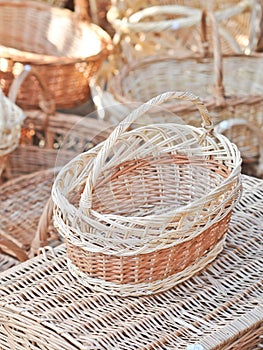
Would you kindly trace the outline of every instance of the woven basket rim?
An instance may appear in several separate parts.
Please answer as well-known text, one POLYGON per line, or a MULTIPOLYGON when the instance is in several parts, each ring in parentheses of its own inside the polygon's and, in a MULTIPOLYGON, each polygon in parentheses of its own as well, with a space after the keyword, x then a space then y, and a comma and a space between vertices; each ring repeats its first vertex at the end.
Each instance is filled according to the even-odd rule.
MULTIPOLYGON (((102 28, 96 24, 83 20, 78 20, 78 24, 82 27, 88 28, 97 35, 97 40, 101 45, 100 50, 96 53, 86 56, 74 57, 62 56, 56 56, 43 54, 39 54, 28 51, 25 51, 2 45, 0 45, 0 54, 2 58, 11 59, 20 62, 28 62, 29 58, 31 63, 43 65, 48 64, 69 64, 81 62, 85 62, 88 58, 89 61, 93 60, 95 61, 104 56, 106 57, 112 50, 112 43, 110 35, 102 28)), ((44 3, 40 3, 36 1, 24 0, 23 2, 14 0, 10 2, 0 2, 0 9, 6 7, 14 8, 19 7, 34 9, 40 12, 39 15, 44 11, 48 10, 57 17, 66 17, 75 21, 77 20, 77 16, 75 19, 75 13, 69 9, 50 6, 49 4, 44 3)))

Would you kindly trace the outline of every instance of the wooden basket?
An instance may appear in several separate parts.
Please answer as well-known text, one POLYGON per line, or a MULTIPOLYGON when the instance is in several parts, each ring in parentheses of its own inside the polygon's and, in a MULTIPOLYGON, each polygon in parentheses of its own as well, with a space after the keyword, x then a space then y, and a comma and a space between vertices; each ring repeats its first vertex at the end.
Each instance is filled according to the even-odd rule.
POLYGON ((66 242, 69 269, 80 281, 97 290, 112 294, 129 295, 149 294, 165 290, 190 277, 213 260, 222 249, 232 210, 240 194, 240 154, 236 147, 222 135, 213 133, 213 128, 207 110, 197 97, 188 93, 167 92, 154 98, 141 106, 124 119, 103 144, 92 150, 76 157, 61 170, 53 185, 52 197, 56 206, 54 218, 56 226, 66 242), (204 128, 195 128, 187 125, 169 124, 154 124, 125 132, 134 121, 156 106, 173 99, 190 101, 198 108, 203 120, 204 128))
MULTIPOLYGON (((134 5, 126 11, 130 14, 123 17, 122 11, 116 6, 110 9, 107 16, 108 20, 112 25, 116 32, 114 39, 114 43, 118 46, 123 59, 131 63, 135 60, 140 60, 149 56, 162 55, 170 55, 180 57, 202 51, 202 43, 200 39, 200 28, 199 24, 203 5, 191 7, 191 5, 183 6, 175 5, 173 1, 173 4, 155 6, 139 4, 140 11, 134 9, 134 5)), ((224 54, 239 54, 244 53, 248 54, 256 50, 260 33, 261 7, 259 2, 253 0, 249 1, 245 0, 243 1, 214 1, 214 6, 205 4, 213 10, 219 26, 221 47, 224 54)), ((208 41, 211 47, 212 36, 208 36, 208 41)))
MULTIPOLYGON (((67 9, 54 8, 42 3, 26 1, 12 0, 0 2, 0 75, 2 88, 6 95, 14 78, 22 71, 25 64, 29 64, 36 69, 42 79, 48 87, 57 108, 70 108, 83 103, 87 101, 90 95, 89 85, 88 83, 90 78, 98 68, 109 52, 111 40, 109 35, 97 25, 89 23, 85 18, 86 8, 87 6, 85 0, 75 0, 75 13, 67 9)), ((38 104, 40 89, 38 83, 34 78, 30 77, 26 87, 21 90, 16 103, 24 109, 35 108, 38 104)))
POLYGON ((30 350, 45 350, 114 349, 127 350, 150 349, 189 350, 193 349, 212 350, 260 350, 262 344, 263 322, 262 289, 263 262, 262 258, 263 231, 263 181, 242 175, 243 191, 241 200, 234 209, 223 251, 213 263, 197 275, 166 292, 142 298, 121 298, 95 292, 79 283, 67 269, 67 256, 64 244, 52 251, 44 249, 41 255, 5 272, 0 275, 0 348, 4 350, 22 350, 26 348, 30 350))
MULTIPOLYGON (((244 119, 255 128, 262 129, 263 125, 263 74, 263 54, 227 56, 222 56, 219 43, 216 22, 210 12, 209 17, 213 30, 214 57, 210 57, 207 51, 198 58, 191 57, 183 59, 179 59, 175 57, 158 57, 144 60, 131 65, 127 64, 116 68, 113 63, 101 69, 91 82, 91 89, 94 103, 101 118, 109 121, 114 124, 123 119, 123 115, 129 113, 135 103, 144 102, 166 90, 183 90, 190 89, 194 94, 199 94, 213 117, 216 124, 222 121, 230 119, 244 119)), ((163 115, 161 120, 171 121, 171 113, 178 115, 184 123, 198 126, 198 116, 191 106, 184 104, 179 105, 171 102, 163 105, 166 110, 171 112, 167 116, 163 115)), ((205 49, 207 41, 207 28, 206 24, 208 15, 205 11, 202 17, 202 39, 205 49)), ((237 145, 241 147, 243 156, 249 158, 245 150, 250 148, 250 138, 244 135, 242 143, 237 145)), ((152 113, 152 118, 157 113, 152 113)))
POLYGON ((7 160, 7 155, 11 153, 18 146, 20 137, 21 129, 21 124, 23 123, 24 115, 23 111, 14 103, 9 99, 5 96, 0 88, 0 178, 3 170, 5 169, 7 160))

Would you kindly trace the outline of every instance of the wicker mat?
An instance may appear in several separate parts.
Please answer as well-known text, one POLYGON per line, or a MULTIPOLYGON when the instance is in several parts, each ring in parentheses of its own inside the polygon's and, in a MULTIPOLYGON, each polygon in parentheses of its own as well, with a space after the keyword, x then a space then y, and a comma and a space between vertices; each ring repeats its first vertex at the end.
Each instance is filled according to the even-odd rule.
POLYGON ((144 349, 187 350, 238 350, 258 350, 262 348, 263 320, 263 298, 262 287, 263 265, 263 181, 252 177, 243 176, 244 187, 242 200, 235 209, 232 219, 224 250, 208 268, 189 280, 166 292, 146 297, 133 297, 125 298, 109 296, 101 293, 95 293, 75 281, 74 277, 67 271, 66 262, 65 246, 61 245, 54 250, 46 250, 40 256, 12 268, 0 275, 0 350, 13 349, 46 349, 50 350, 103 349, 133 350, 144 349))

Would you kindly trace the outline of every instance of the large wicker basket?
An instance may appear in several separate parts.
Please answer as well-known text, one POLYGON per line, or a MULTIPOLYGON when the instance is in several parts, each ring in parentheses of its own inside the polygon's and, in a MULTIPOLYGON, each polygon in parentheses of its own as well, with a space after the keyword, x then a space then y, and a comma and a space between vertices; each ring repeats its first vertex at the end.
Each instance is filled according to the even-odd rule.
MULTIPOLYGON (((184 55, 202 51, 202 43, 200 39, 200 29, 199 22, 201 17, 202 7, 207 7, 214 11, 219 27, 222 50, 223 54, 231 54, 250 53, 256 49, 260 33, 261 7, 259 2, 253 0, 249 1, 246 0, 242 1, 237 0, 233 1, 213 1, 213 4, 197 4, 196 0, 192 5, 187 1, 183 2, 185 6, 181 6, 171 1, 163 2, 149 1, 147 5, 140 1, 137 5, 138 10, 136 11, 136 2, 129 8, 124 11, 124 5, 121 1, 117 6, 113 6, 108 13, 107 18, 114 28, 116 32, 114 39, 115 44, 120 47, 119 50, 125 60, 132 63, 137 60, 158 54, 168 54, 179 57, 184 55)), ((212 38, 209 36, 208 41, 211 43, 212 38)))
MULTIPOLYGON (((144 102, 166 90, 185 90, 191 88, 192 92, 199 95, 213 117, 216 124, 224 120, 233 119, 244 119, 254 127, 259 129, 263 128, 263 74, 263 54, 227 56, 222 56, 218 38, 218 32, 215 19, 210 13, 209 19, 213 28, 214 58, 206 52, 198 58, 191 57, 183 59, 179 59, 175 57, 157 57, 143 60, 132 64, 128 64, 116 67, 111 63, 101 69, 91 82, 91 89, 94 103, 101 118, 108 120, 114 124, 122 120, 124 114, 130 112, 135 103, 144 102)), ((192 107, 186 104, 179 105, 172 102, 162 105, 165 109, 180 116, 185 123, 197 126, 199 122, 196 112, 192 107)), ((242 142, 236 144, 241 148, 244 158, 251 158, 246 150, 250 148, 251 139, 244 134, 242 142)), ((207 13, 204 11, 202 19, 202 36, 203 44, 207 43, 207 13)), ((163 115, 163 120, 169 120, 172 114, 163 115)), ((156 113, 151 113, 153 118, 156 113)))
POLYGON ((5 272, 0 275, 0 348, 4 350, 78 350, 82 349, 119 350, 159 349, 174 350, 262 350, 263 319, 262 288, 263 264, 262 254, 263 236, 263 181, 242 175, 243 193, 241 200, 233 211, 225 246, 222 252, 214 262, 197 275, 166 292, 144 298, 121 298, 95 292, 79 283, 70 273, 67 268, 67 256, 64 244, 52 251, 44 249, 41 255, 5 272))
POLYGON ((25 118, 23 111, 14 103, 9 99, 5 96, 0 88, 0 178, 3 170, 5 169, 7 160, 7 155, 11 153, 18 146, 20 138, 21 130, 21 126, 23 122, 24 116, 25 118))
POLYGON ((240 154, 236 147, 222 135, 213 133, 213 128, 207 110, 197 97, 188 93, 167 92, 154 98, 141 106, 124 119, 103 144, 94 149, 75 158, 60 171, 53 185, 52 196, 56 207, 54 218, 56 226, 66 242, 69 268, 82 282, 98 290, 108 293, 124 295, 137 295, 158 292, 169 288, 193 275, 213 260, 222 249, 233 207, 240 195, 240 154), (195 128, 187 125, 171 124, 154 124, 125 132, 133 122, 153 107, 173 99, 190 101, 197 106, 203 119, 204 128, 195 128))
MULTIPOLYGON (((57 108, 69 108, 86 102, 90 95, 88 80, 98 68, 109 52, 111 40, 109 35, 97 25, 90 23, 84 18, 87 8, 86 0, 75 0, 75 13, 67 9, 55 8, 42 3, 14 0, 0 2, 0 70, 1 86, 6 95, 14 78, 22 71, 25 64, 29 64, 36 69, 48 87, 55 102, 57 108)), ((38 106, 38 101, 40 90, 38 83, 34 78, 30 77, 26 87, 21 90, 16 103, 26 109, 38 106)))

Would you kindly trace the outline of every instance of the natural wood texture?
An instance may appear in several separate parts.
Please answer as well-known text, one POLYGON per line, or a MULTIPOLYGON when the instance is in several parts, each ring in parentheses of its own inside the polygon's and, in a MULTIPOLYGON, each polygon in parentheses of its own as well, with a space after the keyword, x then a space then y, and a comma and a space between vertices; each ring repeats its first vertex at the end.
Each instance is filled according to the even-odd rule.
POLYGON ((257 350, 261 349, 263 327, 262 288, 263 264, 262 255, 263 235, 263 180, 242 176, 243 192, 241 200, 234 209, 224 247, 217 259, 196 276, 165 292, 150 296, 121 298, 94 291, 78 282, 67 269, 67 260, 66 247, 62 245, 54 250, 44 250, 41 255, 5 272, 0 275, 0 347, 4 350, 40 350, 65 350, 98 349, 141 350, 145 349, 160 350, 188 350, 189 345, 200 344, 197 349, 212 350, 257 350))
POLYGON ((171 92, 157 96, 130 113, 116 128, 104 143, 76 157, 60 171, 53 185, 52 195, 55 205, 54 222, 66 242, 69 260, 69 269, 85 284, 110 294, 135 295, 155 293, 169 288, 194 274, 213 260, 222 249, 232 210, 240 194, 240 155, 236 147, 222 135, 213 133, 213 126, 206 108, 197 97, 189 93, 171 92), (126 132, 131 125, 150 110, 168 101, 176 100, 192 102, 198 109, 201 115, 203 128, 195 128, 187 125, 167 124, 152 124, 126 132))
MULTIPOLYGON (((89 80, 109 53, 111 42, 110 36, 98 26, 87 21, 86 0, 75 0, 75 12, 66 9, 51 7, 43 3, 28 1, 11 0, 11 1, 0 1, 0 45, 1 68, 0 76, 2 88, 6 95, 14 78, 23 70, 24 66, 29 64, 34 67, 48 88, 57 108, 70 108, 87 101, 90 95, 89 80)), ((40 91, 39 83, 34 77, 30 76, 26 83, 26 88, 21 89, 18 96, 17 104, 25 109, 38 107, 40 91)))

